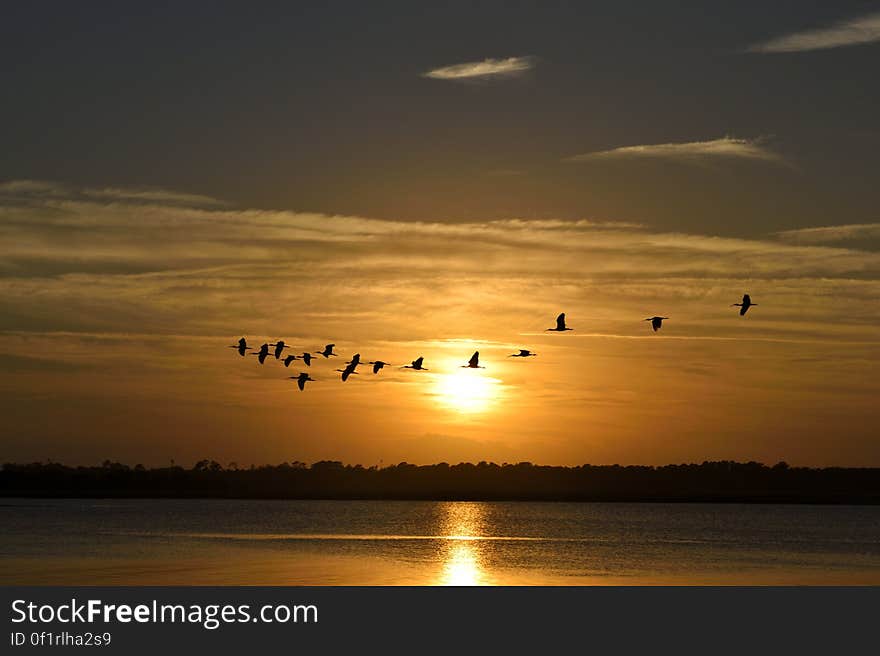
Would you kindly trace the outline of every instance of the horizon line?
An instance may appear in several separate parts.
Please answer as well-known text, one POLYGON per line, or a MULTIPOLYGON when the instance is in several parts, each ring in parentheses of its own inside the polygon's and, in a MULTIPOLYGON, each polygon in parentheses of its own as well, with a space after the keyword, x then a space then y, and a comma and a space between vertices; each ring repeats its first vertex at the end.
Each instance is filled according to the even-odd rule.
POLYGON ((419 464, 402 461, 386 465, 379 464, 365 465, 361 463, 350 463, 339 460, 322 459, 309 463, 297 460, 280 462, 276 464, 269 463, 240 465, 234 461, 230 461, 225 467, 218 461, 205 458, 194 462, 189 468, 177 463, 172 458, 169 464, 148 466, 138 463, 134 465, 106 460, 104 463, 88 465, 71 465, 55 461, 9 462, 0 463, 0 471, 5 471, 7 467, 44 467, 57 466, 70 469, 111 469, 115 467, 121 467, 133 470, 140 467, 145 471, 172 469, 179 469, 185 471, 199 471, 199 465, 204 464, 203 471, 212 465, 219 466, 212 471, 230 472, 285 467, 293 469, 311 469, 318 465, 331 465, 346 468, 380 471, 404 466, 420 468, 446 466, 450 468, 459 466, 512 467, 527 465, 532 467, 569 469, 586 468, 645 468, 660 469, 670 467, 698 467, 710 465, 757 465, 764 468, 823 470, 828 469, 880 469, 880 465, 857 466, 853 465, 827 465, 815 466, 791 464, 784 460, 780 460, 772 464, 754 460, 710 460, 682 462, 671 462, 664 464, 620 463, 543 464, 525 460, 514 462, 498 462, 486 460, 451 463, 446 461, 419 464))

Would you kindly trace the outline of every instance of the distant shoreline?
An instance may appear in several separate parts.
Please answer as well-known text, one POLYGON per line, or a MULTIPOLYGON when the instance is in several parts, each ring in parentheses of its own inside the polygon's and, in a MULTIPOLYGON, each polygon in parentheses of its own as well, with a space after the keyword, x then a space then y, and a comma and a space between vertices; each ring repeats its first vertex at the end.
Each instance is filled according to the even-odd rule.
MULTIPOLYGON (((359 501, 405 502, 410 501, 441 502, 530 503, 560 503, 679 504, 780 505, 865 506, 880 505, 880 499, 851 498, 763 497, 725 497, 721 498, 701 497, 682 497, 672 498, 654 497, 636 498, 622 497, 606 498, 602 497, 562 498, 522 497, 414 497, 410 496, 390 497, 366 496, 361 497, 345 496, 334 497, 248 496, 193 495, 157 496, 90 494, 67 495, 48 492, 44 494, 34 493, 13 493, 0 492, 0 499, 57 500, 133 500, 158 501, 191 500, 246 501, 250 500, 273 501, 332 501, 336 502, 359 501)), ((4 505, 0 500, 0 508, 4 505)))
POLYGON ((585 465, 573 467, 542 466, 529 463, 508 464, 480 463, 441 464, 417 466, 405 463, 380 468, 323 461, 309 465, 299 462, 243 468, 223 466, 205 459, 189 469, 177 466, 150 468, 108 462, 96 467, 71 467, 55 463, 5 464, 0 472, 0 498, 203 499, 513 501, 568 502, 880 505, 880 468, 811 468, 724 461, 662 466, 585 465))

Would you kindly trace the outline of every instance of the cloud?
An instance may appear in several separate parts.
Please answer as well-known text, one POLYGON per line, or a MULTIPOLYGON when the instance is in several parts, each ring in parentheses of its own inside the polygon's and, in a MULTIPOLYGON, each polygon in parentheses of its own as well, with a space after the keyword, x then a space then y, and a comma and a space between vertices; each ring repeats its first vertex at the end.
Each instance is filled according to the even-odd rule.
POLYGON ((174 192, 160 189, 144 188, 122 188, 114 187, 92 188, 78 188, 67 185, 35 180, 14 180, 0 183, 0 200, 7 202, 16 201, 24 203, 35 200, 41 202, 53 198, 70 200, 77 199, 110 202, 115 201, 188 206, 216 207, 226 205, 221 201, 207 196, 174 192))
POLYGON ((799 243, 816 244, 858 240, 880 239, 880 223, 866 223, 864 224, 851 224, 798 229, 779 232, 777 236, 787 241, 799 243))
POLYGON ((562 160, 568 162, 580 162, 598 160, 629 159, 641 158, 648 159, 672 159, 684 161, 703 161, 710 158, 736 158, 780 162, 784 161, 779 155, 764 147, 759 139, 741 139, 728 137, 704 141, 640 145, 621 147, 609 150, 589 152, 568 157, 562 160))
MULTIPOLYGON (((350 339, 431 340, 483 334, 502 341, 513 337, 495 332, 514 325, 516 333, 542 331, 559 304, 573 312, 611 320, 632 314, 640 319, 671 303, 702 304, 710 294, 723 309, 747 290, 764 299, 770 286, 778 295, 768 313, 790 304, 801 321, 813 311, 819 324, 831 315, 823 300, 833 295, 838 310, 859 326, 880 320, 876 304, 864 302, 880 294, 880 253, 794 242, 789 239, 744 239, 657 231, 632 223, 586 220, 508 220, 462 223, 416 222, 216 206, 171 205, 124 191, 99 201, 90 189, 71 190, 66 198, 57 186, 47 185, 42 196, 32 190, 28 205, 0 197, 0 331, 47 331, 213 335, 232 333, 279 332, 311 340, 346 336, 350 339), (393 320, 401 316, 422 317, 413 324, 393 320)), ((626 325, 607 328, 622 334, 643 328, 626 325)), ((793 322, 782 329, 782 337, 792 331, 793 322)))
POLYGON ((433 69, 423 74, 424 77, 443 80, 461 80, 497 77, 509 77, 522 74, 534 67, 534 57, 510 57, 502 59, 487 59, 480 61, 462 63, 433 69))
MULTIPOLYGON (((877 255, 860 251, 758 240, 653 231, 638 223, 601 220, 513 219, 463 223, 400 221, 293 211, 271 211, 229 207, 210 198, 211 206, 168 205, 164 199, 188 196, 156 191, 161 201, 143 199, 138 193, 121 190, 110 199, 97 200, 95 190, 77 188, 64 197, 59 187, 47 185, 44 196, 32 193, 29 204, 23 206, 0 195, 0 276, 14 277, 62 275, 139 274, 198 271, 224 271, 238 277, 243 267, 263 276, 265 271, 336 271, 351 267, 369 272, 402 268, 435 273, 440 261, 453 270, 492 273, 555 271, 561 277, 568 264, 574 278, 587 273, 593 275, 659 276, 697 271, 715 275, 735 274, 746 260, 750 271, 782 276, 798 267, 802 274, 855 274, 876 269, 877 255)), ((870 234, 877 224, 788 231, 782 234, 785 241, 820 242, 812 234, 870 234)))
POLYGON ((746 48, 746 52, 759 53, 779 53, 812 51, 873 43, 880 40, 880 12, 853 19, 841 21, 827 27, 793 33, 776 37, 764 42, 752 45, 746 48))

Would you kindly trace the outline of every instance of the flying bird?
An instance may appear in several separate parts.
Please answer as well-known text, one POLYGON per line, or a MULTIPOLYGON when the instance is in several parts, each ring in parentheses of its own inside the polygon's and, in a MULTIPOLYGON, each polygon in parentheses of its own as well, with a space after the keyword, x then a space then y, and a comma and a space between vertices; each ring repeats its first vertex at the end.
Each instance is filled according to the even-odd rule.
POLYGON ((260 348, 259 353, 250 354, 257 356, 260 364, 263 364, 265 360, 269 353, 269 343, 264 343, 260 348))
POLYGON ((565 317, 565 313, 560 313, 556 320, 556 328, 551 328, 545 330, 549 331, 560 332, 574 330, 566 327, 565 317))
POLYGON ((272 346, 275 346, 274 355, 275 359, 280 359, 280 354, 281 356, 283 350, 288 347, 283 340, 279 340, 272 346))
POLYGON ((388 363, 381 361, 371 361, 367 364, 373 365, 373 374, 377 374, 383 367, 388 366, 388 363))
POLYGON ((424 358, 421 356, 412 362, 411 365, 405 365, 401 368, 410 368, 416 370, 428 370, 422 366, 424 358))
POLYGON ((731 305, 731 307, 737 306, 741 308, 739 313, 743 317, 751 306, 758 305, 752 302, 749 294, 744 294, 743 298, 741 303, 736 303, 731 305))
POLYGON ((335 344, 327 344, 323 351, 319 351, 315 352, 326 358, 330 356, 337 356, 338 354, 333 352, 333 347, 334 349, 335 344))
POLYGON ((314 379, 310 378, 308 373, 303 372, 296 376, 292 376, 288 378, 296 380, 300 391, 304 391, 305 384, 308 380, 314 382, 314 379))
POLYGON ((294 355, 287 355, 283 361, 284 366, 288 368, 289 364, 298 358, 294 355))
POLYGON ((520 349, 518 353, 512 354, 507 357, 533 357, 537 355, 529 350, 525 349, 520 349))
POLYGON ((655 316, 650 318, 645 319, 645 321, 650 321, 654 332, 658 331, 662 326, 662 321, 668 319, 668 317, 663 317, 655 316))
POLYGON ((300 360, 301 358, 306 365, 306 366, 310 366, 310 365, 312 358, 312 354, 308 353, 309 352, 305 352, 301 355, 300 360))
POLYGON ((471 357, 467 365, 462 365, 462 368, 486 368, 479 365, 479 353, 477 350, 471 357))
POLYGON ((343 369, 337 369, 336 371, 342 372, 341 378, 343 382, 347 381, 348 377, 353 374, 357 375, 357 372, 355 370, 358 365, 350 363, 343 369))
POLYGON ((230 345, 229 347, 237 350, 240 356, 244 356, 246 351, 250 349, 247 345, 246 339, 243 337, 238 340, 238 345, 230 345))

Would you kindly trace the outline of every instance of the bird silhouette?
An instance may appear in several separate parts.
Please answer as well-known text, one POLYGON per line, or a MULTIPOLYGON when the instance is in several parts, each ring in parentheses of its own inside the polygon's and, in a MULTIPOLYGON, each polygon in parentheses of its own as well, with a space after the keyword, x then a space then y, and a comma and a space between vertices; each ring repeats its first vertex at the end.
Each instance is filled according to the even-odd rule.
POLYGON ((300 391, 304 391, 305 384, 308 380, 314 382, 314 379, 310 378, 308 373, 303 372, 297 375, 299 376, 292 376, 288 378, 296 380, 300 391))
POLYGON ((405 365, 401 368, 410 368, 416 370, 428 370, 422 366, 424 358, 421 356, 416 359, 416 360, 412 361, 411 365, 405 365))
POLYGON ((280 359, 280 354, 281 356, 283 350, 288 347, 283 340, 279 340, 272 346, 275 346, 274 355, 275 359, 280 359))
POLYGON ((645 321, 651 321, 652 328, 654 332, 658 331, 662 326, 662 321, 668 319, 668 317, 663 317, 656 316, 649 318, 645 319, 645 321))
POLYGON ((388 366, 388 363, 381 361, 371 361, 367 364, 373 365, 373 374, 377 374, 383 367, 388 366))
POLYGON ((741 308, 739 312, 740 316, 744 316, 750 307, 758 304, 752 302, 749 294, 744 294, 743 298, 741 303, 736 303, 731 305, 731 307, 737 306, 741 308))
POLYGON ((529 350, 525 349, 520 349, 518 353, 512 354, 507 357, 533 357, 537 355, 529 350))
POLYGON ((356 366, 360 364, 360 355, 361 354, 357 353, 351 358, 353 359, 346 364, 352 364, 356 366))
POLYGON ((467 365, 462 365, 462 368, 486 368, 479 365, 479 353, 477 350, 471 357, 467 365))
POLYGON ((260 364, 263 364, 265 360, 269 353, 269 343, 264 343, 260 348, 260 350, 256 353, 250 354, 257 356, 260 364))
POLYGON ((339 355, 335 353, 333 351, 335 344, 327 344, 323 351, 319 351, 315 352, 326 358, 330 356, 335 356, 339 355))
POLYGON ((310 366, 310 365, 312 358, 312 354, 308 353, 309 352, 305 352, 301 354, 300 360, 301 358, 306 365, 306 366, 310 366))
POLYGON ((238 345, 230 345, 229 347, 237 350, 240 356, 244 356, 246 351, 250 349, 247 345, 246 339, 243 337, 238 340, 238 345))
POLYGON ((342 373, 341 378, 343 382, 347 381, 348 377, 353 374, 357 376, 357 372, 355 370, 358 365, 354 363, 350 363, 343 369, 339 369, 335 370, 342 373))
POLYGON ((298 358, 294 355, 287 355, 283 361, 284 366, 288 368, 289 364, 298 358))
POLYGON ((547 331, 560 332, 573 330, 573 329, 566 327, 565 313, 560 313, 556 320, 556 327, 552 328, 546 329, 547 331))

